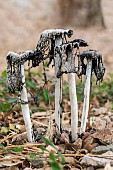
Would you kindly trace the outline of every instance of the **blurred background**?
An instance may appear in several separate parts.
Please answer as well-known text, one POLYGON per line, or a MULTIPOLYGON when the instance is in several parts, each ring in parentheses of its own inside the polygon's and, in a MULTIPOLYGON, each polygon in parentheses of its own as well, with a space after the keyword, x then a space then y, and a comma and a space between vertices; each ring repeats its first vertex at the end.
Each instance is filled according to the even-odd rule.
POLYGON ((106 73, 110 72, 113 68, 113 0, 54 0, 44 0, 40 1, 36 0, 4 0, 6 1, 0 0, 0 74, 6 67, 6 56, 9 51, 21 52, 25 51, 29 49, 35 49, 35 48, 40 36, 40 34, 43 30, 53 28, 69 28, 74 30, 74 34, 72 39, 79 38, 86 40, 89 45, 88 49, 95 49, 101 51, 103 55, 104 62, 106 69, 106 73))

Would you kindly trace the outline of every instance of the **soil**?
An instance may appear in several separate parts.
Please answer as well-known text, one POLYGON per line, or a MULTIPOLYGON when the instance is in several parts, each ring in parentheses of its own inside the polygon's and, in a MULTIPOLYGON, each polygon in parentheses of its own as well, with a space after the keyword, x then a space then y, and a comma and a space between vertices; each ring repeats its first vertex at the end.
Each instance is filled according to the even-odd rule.
MULTIPOLYGON (((46 29, 53 28, 59 28, 61 27, 59 23, 58 22, 59 17, 58 12, 58 8, 56 0, 45 0, 41 1, 33 0, 32 1, 28 0, 6 0, 0 2, 0 24, 1 22, 0 31, 0 61, 1 65, 0 70, 0 74, 5 68, 6 70, 6 59, 5 59, 8 52, 9 51, 22 52, 29 49, 33 49, 35 48, 39 38, 41 32, 46 29)), ((112 9, 113 5, 113 1, 111 0, 102 0, 102 7, 106 28, 101 28, 93 27, 93 25, 89 28, 79 28, 67 26, 67 28, 70 28, 74 30, 74 34, 73 39, 76 38, 81 38, 87 41, 90 46, 87 48, 92 49, 96 49, 101 51, 103 55, 105 67, 107 68, 106 74, 107 73, 113 69, 112 52, 113 54, 113 37, 112 39, 113 31, 113 11, 112 9)))

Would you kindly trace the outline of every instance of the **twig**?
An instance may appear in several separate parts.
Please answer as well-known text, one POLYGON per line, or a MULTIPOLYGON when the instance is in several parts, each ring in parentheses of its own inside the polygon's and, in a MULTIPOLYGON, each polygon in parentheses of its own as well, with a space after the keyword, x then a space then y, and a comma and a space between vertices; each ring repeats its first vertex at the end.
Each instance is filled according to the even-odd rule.
MULTIPOLYGON (((111 160, 112 158, 113 160, 112 156, 113 158, 113 155, 98 155, 86 154, 88 155, 84 154, 61 154, 65 157, 82 157, 86 156, 95 157, 104 158, 108 159, 110 157, 111 160)), ((27 159, 25 158, 31 156, 29 155, 25 155, 21 156, 15 155, 14 157, 6 158, 5 157, 1 158, 0 159, 1 163, 3 161, 7 161, 17 159, 27 159)), ((42 161, 42 159, 46 160, 49 159, 49 154, 46 155, 46 159, 45 156, 45 152, 43 157, 43 155, 40 156, 42 157, 37 159, 41 159, 42 161)))
POLYGON ((38 125, 41 126, 47 127, 49 126, 45 124, 32 119, 32 121, 33 123, 38 125))
POLYGON ((25 157, 23 156, 19 156, 15 155, 14 157, 6 158, 0 158, 1 163, 3 161, 7 161, 17 159, 25 159, 25 157))
MULTIPOLYGON (((82 157, 86 156, 93 157, 106 158, 107 156, 107 158, 113 157, 113 155, 105 155, 104 153, 104 155, 90 154, 91 153, 87 154, 79 154, 75 153, 77 154, 63 154, 64 157, 82 157)), ((112 159, 113 158, 111 158, 111 159, 112 159)))
POLYGON ((20 145, 11 145, 3 148, 6 149, 10 149, 14 148, 25 147, 23 148, 27 147, 31 147, 36 146, 38 147, 46 145, 42 143, 43 144, 37 143, 26 143, 28 144, 20 145))
POLYGON ((0 140, 0 144, 9 139, 17 135, 17 133, 14 133, 5 137, 3 137, 5 138, 0 140))

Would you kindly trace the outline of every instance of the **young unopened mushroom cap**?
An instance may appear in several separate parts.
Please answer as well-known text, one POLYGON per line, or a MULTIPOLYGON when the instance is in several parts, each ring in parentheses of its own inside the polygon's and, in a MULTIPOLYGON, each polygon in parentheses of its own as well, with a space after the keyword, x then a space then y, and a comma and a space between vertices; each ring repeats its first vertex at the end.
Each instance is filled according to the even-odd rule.
POLYGON ((71 37, 73 35, 73 31, 68 29, 50 29, 43 31, 41 34, 41 38, 45 37, 52 38, 52 36, 61 35, 63 34, 69 36, 67 37, 71 37))

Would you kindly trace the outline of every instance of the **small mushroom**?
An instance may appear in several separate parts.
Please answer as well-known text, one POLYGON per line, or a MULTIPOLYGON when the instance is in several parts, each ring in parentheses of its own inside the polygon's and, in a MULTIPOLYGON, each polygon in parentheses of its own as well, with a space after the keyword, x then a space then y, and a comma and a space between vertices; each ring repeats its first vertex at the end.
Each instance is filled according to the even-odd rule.
POLYGON ((32 123, 31 122, 29 109, 27 93, 25 79, 24 67, 24 63, 27 59, 28 54, 29 56, 30 51, 26 51, 26 52, 19 54, 13 52, 9 52, 7 56, 7 65, 8 63, 7 70, 7 79, 8 87, 10 92, 15 93, 15 91, 19 91, 20 93, 21 109, 22 107, 23 118, 25 123, 28 139, 29 142, 33 142, 34 138, 33 140, 32 125, 32 123))
MULTIPOLYGON (((89 51, 85 51, 80 54, 80 59, 82 62, 81 61, 82 65, 82 68, 83 66, 85 70, 86 67, 86 70, 86 79, 84 91, 84 101, 82 113, 81 124, 80 133, 81 135, 84 131, 85 133, 87 120, 89 110, 90 102, 91 85, 91 82, 92 72, 94 72, 98 82, 99 80, 100 82, 104 79, 103 78, 105 71, 105 69, 103 65, 102 58, 102 56, 100 52, 95 50, 87 50, 89 51), (84 58, 88 59, 87 60, 87 62, 86 66, 85 68, 84 65, 84 58)), ((84 72, 81 72, 81 76, 82 74, 84 72)), ((83 68, 81 69, 83 70, 83 68)))
MULTIPOLYGON (((77 139, 78 127, 78 106, 77 99, 76 88, 76 84, 75 73, 71 72, 68 74, 69 93, 70 98, 71 112, 71 127, 72 137, 72 141, 76 140, 77 139)), ((73 53, 73 47, 72 49, 70 45, 70 48, 67 49, 68 65, 70 67, 72 63, 71 62, 74 54, 73 53)))
POLYGON ((59 68, 61 64, 61 61, 60 54, 58 53, 55 54, 55 48, 56 48, 64 43, 66 36, 71 37, 71 36, 73 33, 73 31, 72 30, 58 29, 51 29, 47 30, 44 30, 46 31, 42 32, 40 37, 39 44, 36 46, 39 48, 42 41, 44 42, 45 46, 49 43, 51 42, 52 44, 54 41, 54 45, 53 46, 51 43, 52 48, 54 46, 53 59, 54 59, 55 67, 55 120, 56 126, 58 131, 61 131, 62 129, 62 77, 58 75, 59 68))

